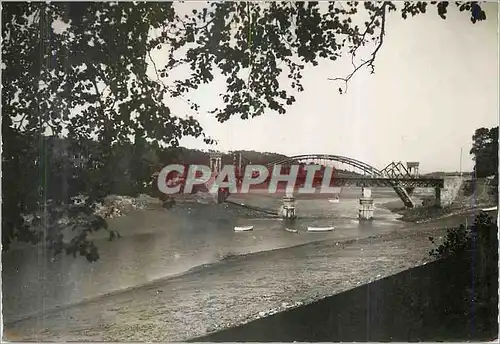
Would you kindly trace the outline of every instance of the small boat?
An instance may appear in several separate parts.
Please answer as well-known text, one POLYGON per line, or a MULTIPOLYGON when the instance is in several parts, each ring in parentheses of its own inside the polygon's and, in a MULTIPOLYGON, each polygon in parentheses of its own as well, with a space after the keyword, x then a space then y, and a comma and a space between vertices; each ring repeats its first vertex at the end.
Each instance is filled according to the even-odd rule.
POLYGON ((294 229, 285 228, 286 231, 292 233, 298 233, 298 230, 294 229))
POLYGON ((339 195, 337 193, 336 195, 335 193, 334 198, 327 200, 331 203, 340 203, 339 195))
POLYGON ((308 230, 310 232, 317 232, 332 231, 334 228, 334 226, 330 226, 328 227, 308 227, 307 231, 308 230))
POLYGON ((252 226, 236 226, 238 227, 234 227, 234 231, 237 232, 248 231, 252 231, 254 227, 252 226))
POLYGON ((485 208, 481 209, 481 210, 486 212, 491 211, 497 211, 498 209, 498 208, 496 205, 495 207, 485 208))

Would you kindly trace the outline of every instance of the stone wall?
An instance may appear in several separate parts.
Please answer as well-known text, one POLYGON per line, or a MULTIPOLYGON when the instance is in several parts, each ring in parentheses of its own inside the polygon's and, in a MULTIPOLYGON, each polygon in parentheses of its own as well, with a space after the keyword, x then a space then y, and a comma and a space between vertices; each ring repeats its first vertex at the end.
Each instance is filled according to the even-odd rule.
POLYGON ((444 187, 441 193, 441 202, 442 206, 447 206, 452 204, 455 200, 459 194, 464 182, 464 177, 457 176, 455 177, 444 177, 444 187))

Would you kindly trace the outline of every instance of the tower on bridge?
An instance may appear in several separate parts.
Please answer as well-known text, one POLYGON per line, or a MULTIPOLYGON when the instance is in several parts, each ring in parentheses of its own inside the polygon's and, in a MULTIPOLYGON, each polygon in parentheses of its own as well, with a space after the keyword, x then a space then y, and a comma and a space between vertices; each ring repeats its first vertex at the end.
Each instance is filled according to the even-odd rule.
POLYGON ((218 152, 210 152, 210 168, 212 172, 220 172, 222 168, 222 154, 218 152))
POLYGON ((417 178, 419 177, 419 162, 407 162, 407 168, 409 172, 412 177, 417 178))

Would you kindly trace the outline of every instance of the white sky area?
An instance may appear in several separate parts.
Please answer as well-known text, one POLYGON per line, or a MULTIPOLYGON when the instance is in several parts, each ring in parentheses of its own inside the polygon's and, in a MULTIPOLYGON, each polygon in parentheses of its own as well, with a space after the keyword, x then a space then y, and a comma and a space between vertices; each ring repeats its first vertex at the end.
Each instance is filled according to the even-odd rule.
MULTIPOLYGON (((270 112, 263 116, 248 120, 235 118, 220 124, 208 111, 221 104, 217 95, 226 91, 223 78, 185 97, 201 105, 199 113, 190 110, 185 100, 173 100, 168 104, 177 116, 192 115, 199 120, 208 135, 218 140, 218 144, 212 147, 205 145, 201 139, 185 138, 180 141, 182 146, 199 149, 236 150, 240 149, 283 153, 289 155, 316 153, 344 155, 363 161, 381 169, 392 161, 420 161, 420 172, 443 171, 458 171, 460 167, 460 152, 463 147, 462 171, 472 171, 473 160, 469 153, 475 128, 498 126, 498 3, 488 3, 485 7, 488 19, 484 22, 472 24, 468 16, 450 4, 447 20, 442 20, 432 6, 432 12, 403 20, 398 12, 388 16, 384 45, 378 55, 373 76, 367 69, 360 70, 350 82, 347 94, 339 95, 339 84, 326 79, 336 77, 344 77, 352 71, 349 63, 323 63, 316 67, 307 68, 303 74, 304 92, 296 94, 297 103, 288 108, 285 116, 270 112)), ((153 56, 157 65, 162 66, 161 50, 153 56)))

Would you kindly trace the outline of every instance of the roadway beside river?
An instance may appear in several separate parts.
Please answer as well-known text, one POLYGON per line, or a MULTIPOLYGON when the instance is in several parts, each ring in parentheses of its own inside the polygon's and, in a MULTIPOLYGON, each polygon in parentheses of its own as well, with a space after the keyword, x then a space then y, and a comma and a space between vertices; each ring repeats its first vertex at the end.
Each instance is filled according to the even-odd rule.
POLYGON ((311 302, 402 271, 431 261, 428 253, 432 246, 427 237, 443 238, 446 227, 452 227, 464 222, 466 215, 471 222, 474 213, 469 213, 421 224, 406 224, 381 234, 344 240, 339 238, 304 244, 297 246, 230 257, 218 262, 195 268, 183 275, 158 280, 154 282, 99 297, 92 300, 50 311, 5 325, 8 340, 59 341, 180 341, 204 335, 213 331, 247 322, 287 308, 311 302))

